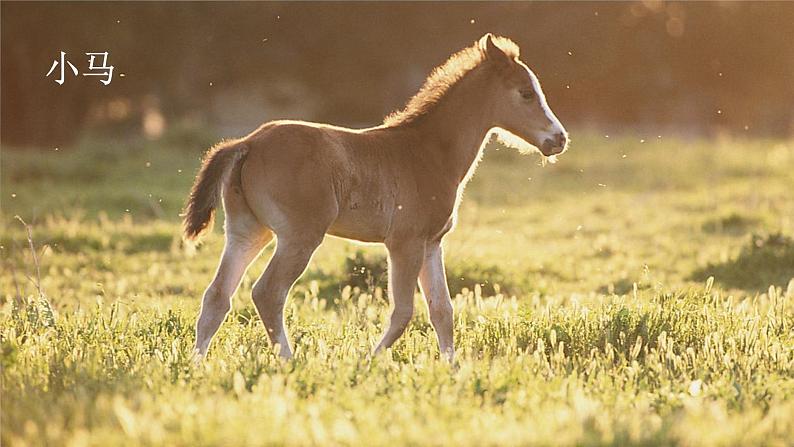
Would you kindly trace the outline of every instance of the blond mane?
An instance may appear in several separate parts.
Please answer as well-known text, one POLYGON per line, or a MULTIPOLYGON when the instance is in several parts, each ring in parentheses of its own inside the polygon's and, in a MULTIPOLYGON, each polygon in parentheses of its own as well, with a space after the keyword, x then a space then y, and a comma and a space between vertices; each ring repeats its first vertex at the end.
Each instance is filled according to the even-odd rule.
MULTIPOLYGON (((443 98, 445 94, 467 74, 486 60, 486 53, 476 41, 472 46, 465 48, 454 54, 443 64, 435 68, 428 77, 418 92, 408 102, 402 110, 393 112, 384 119, 384 125, 391 127, 409 123, 426 114, 443 98)), ((519 47, 510 39, 503 37, 494 37, 494 42, 511 59, 519 57, 519 47)))

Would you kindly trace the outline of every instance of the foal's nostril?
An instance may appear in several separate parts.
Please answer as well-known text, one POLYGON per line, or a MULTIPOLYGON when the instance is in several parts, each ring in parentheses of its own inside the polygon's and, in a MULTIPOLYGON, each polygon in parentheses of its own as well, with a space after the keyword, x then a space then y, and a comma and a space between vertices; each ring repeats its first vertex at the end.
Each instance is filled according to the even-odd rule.
POLYGON ((561 153, 564 149, 567 142, 567 138, 564 134, 560 133, 559 134, 555 134, 550 138, 546 138, 543 142, 541 146, 541 151, 546 155, 555 155, 561 153))
POLYGON ((551 139, 548 138, 543 141, 541 149, 544 154, 551 154, 556 145, 556 142, 551 139))
POLYGON ((561 148, 565 146, 567 141, 567 137, 564 134, 560 133, 556 135, 556 142, 559 148, 560 146, 561 148))

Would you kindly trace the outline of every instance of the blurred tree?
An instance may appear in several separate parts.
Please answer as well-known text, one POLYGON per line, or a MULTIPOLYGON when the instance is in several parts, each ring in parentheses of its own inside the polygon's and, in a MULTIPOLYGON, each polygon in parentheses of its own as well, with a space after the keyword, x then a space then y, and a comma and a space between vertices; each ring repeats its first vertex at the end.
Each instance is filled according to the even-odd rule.
POLYGON ((778 134, 791 132, 794 112, 794 3, 680 3, 655 1, 628 3, 573 2, 491 3, 2 3, 2 143, 14 145, 64 145, 85 129, 105 125, 110 118, 123 120, 130 132, 140 131, 141 115, 155 103, 169 121, 190 117, 216 125, 229 110, 229 92, 241 92, 238 104, 250 119, 244 126, 282 116, 279 103, 308 104, 301 117, 350 125, 375 124, 385 114, 402 106, 434 66, 488 30, 510 36, 522 46, 524 59, 539 73, 554 109, 564 121, 599 126, 675 127, 701 132, 716 128, 778 134), (44 76, 61 50, 82 70, 87 69, 86 51, 110 51, 109 62, 117 68, 113 81, 107 88, 89 76, 57 84, 44 76), (124 113, 106 113, 110 104, 125 104, 124 113), (304 87, 297 90, 285 87, 296 84, 304 87))

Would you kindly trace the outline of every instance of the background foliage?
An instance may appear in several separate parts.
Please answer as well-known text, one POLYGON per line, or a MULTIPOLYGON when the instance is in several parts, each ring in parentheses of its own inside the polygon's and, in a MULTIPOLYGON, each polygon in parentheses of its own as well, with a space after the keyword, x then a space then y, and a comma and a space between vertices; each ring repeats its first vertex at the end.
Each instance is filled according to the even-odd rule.
POLYGON ((88 129, 108 131, 115 138, 125 133, 140 133, 145 114, 161 113, 169 125, 213 126, 226 136, 238 136, 271 119, 284 117, 328 121, 344 125, 373 125, 387 113, 403 106, 432 68, 488 31, 510 36, 522 46, 524 60, 538 73, 555 111, 564 123, 597 126, 609 134, 628 126, 699 134, 720 130, 758 135, 789 135, 794 127, 794 4, 783 2, 643 2, 378 3, 374 2, 270 3, 178 2, 127 3, 93 2, 2 2, 2 139, 6 144, 64 146, 88 129), (87 63, 85 52, 107 50, 118 74, 107 88, 93 78, 70 78, 61 86, 44 75, 62 50, 82 71, 87 63))

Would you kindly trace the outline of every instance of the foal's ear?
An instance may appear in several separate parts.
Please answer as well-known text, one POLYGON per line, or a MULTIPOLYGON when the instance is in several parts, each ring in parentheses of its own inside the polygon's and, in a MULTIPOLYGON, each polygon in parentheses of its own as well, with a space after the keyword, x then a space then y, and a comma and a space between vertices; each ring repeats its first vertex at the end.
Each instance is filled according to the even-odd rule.
POLYGON ((480 38, 478 44, 480 48, 485 54, 487 59, 496 62, 510 62, 510 59, 504 51, 495 44, 493 33, 488 33, 480 38))

